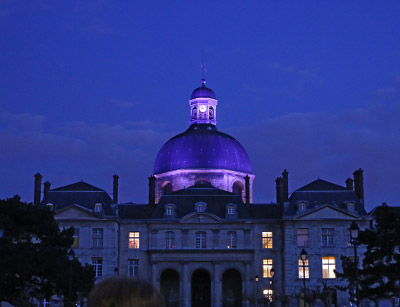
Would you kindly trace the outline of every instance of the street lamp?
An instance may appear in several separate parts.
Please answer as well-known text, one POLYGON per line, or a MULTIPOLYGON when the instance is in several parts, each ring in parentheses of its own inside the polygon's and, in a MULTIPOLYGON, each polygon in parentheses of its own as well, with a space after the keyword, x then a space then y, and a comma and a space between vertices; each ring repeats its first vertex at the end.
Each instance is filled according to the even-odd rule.
POLYGON ((256 307, 258 307, 258 285, 259 279, 258 275, 255 276, 256 286, 256 307))
POLYGON ((274 293, 273 286, 273 281, 275 273, 275 269, 272 267, 270 271, 271 278, 270 281, 270 296, 269 300, 273 305, 273 297, 274 293))
POLYGON ((72 306, 71 298, 72 294, 72 262, 74 258, 74 253, 72 249, 70 249, 68 253, 69 265, 69 296, 68 300, 69 306, 72 306))
POLYGON ((305 279, 306 281, 305 268, 305 264, 308 258, 308 255, 304 248, 303 248, 300 254, 300 259, 302 260, 303 268, 303 294, 304 306, 306 306, 306 286, 305 279))
POLYGON ((356 306, 358 307, 360 306, 359 299, 358 279, 358 266, 357 247, 359 233, 359 229, 360 230, 357 224, 356 224, 354 220, 351 224, 349 229, 351 241, 354 247, 354 253, 355 273, 355 292, 356 306))

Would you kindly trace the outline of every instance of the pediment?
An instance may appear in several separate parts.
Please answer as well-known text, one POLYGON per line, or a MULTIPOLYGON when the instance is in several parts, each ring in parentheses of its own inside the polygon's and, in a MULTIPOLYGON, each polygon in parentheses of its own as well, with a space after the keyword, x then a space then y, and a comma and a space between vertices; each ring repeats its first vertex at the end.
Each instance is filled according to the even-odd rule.
POLYGON ((221 220, 220 218, 215 215, 208 213, 199 213, 195 212, 185 216, 181 219, 181 223, 214 223, 218 222, 218 224, 221 220))
POLYGON ((97 220, 102 218, 91 211, 85 208, 80 208, 82 207, 74 205, 69 207, 68 207, 61 210, 57 212, 56 210, 55 215, 55 219, 65 219, 69 218, 78 219, 90 219, 97 220))
POLYGON ((352 220, 358 217, 355 215, 330 206, 324 206, 326 207, 321 207, 314 210, 310 212, 307 212, 303 214, 296 217, 296 219, 307 220, 315 220, 322 219, 326 220, 333 219, 339 219, 352 220))

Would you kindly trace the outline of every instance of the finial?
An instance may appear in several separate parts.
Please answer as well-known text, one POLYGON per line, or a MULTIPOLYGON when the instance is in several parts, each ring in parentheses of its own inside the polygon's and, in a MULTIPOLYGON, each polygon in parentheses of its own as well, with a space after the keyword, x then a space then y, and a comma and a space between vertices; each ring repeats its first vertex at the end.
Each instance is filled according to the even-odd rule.
POLYGON ((202 48, 201 63, 200 67, 201 66, 202 77, 202 81, 203 87, 205 82, 204 75, 206 71, 207 71, 206 66, 204 63, 204 55, 203 55, 204 53, 202 48), (204 79, 204 83, 203 81, 204 79))
POLYGON ((203 78, 201 79, 202 87, 205 87, 206 80, 203 78))

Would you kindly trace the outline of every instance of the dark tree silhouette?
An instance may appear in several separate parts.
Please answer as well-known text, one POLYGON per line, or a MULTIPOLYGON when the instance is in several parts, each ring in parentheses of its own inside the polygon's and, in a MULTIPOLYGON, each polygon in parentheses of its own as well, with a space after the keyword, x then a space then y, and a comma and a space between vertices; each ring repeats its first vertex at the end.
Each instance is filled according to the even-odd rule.
POLYGON ((27 306, 31 297, 39 300, 48 299, 55 294, 62 295, 66 297, 76 298, 83 295, 90 290, 94 282, 94 273, 92 268, 87 265, 83 266, 78 260, 69 261, 67 254, 73 242, 74 228, 60 230, 54 218, 54 214, 50 209, 35 207, 31 204, 22 202, 18 196, 0 201, 0 226, 4 229, 3 236, 0 240, 0 301, 5 301, 17 306, 27 306), (72 285, 70 294, 69 279, 68 273, 71 271, 72 285))

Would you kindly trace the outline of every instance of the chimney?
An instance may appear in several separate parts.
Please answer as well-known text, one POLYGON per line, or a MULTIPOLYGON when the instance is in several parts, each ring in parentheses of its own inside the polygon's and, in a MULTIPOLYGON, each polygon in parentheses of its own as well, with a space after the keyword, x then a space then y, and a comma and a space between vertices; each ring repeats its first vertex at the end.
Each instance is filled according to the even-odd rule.
POLYGON ((149 205, 154 207, 155 205, 155 176, 150 176, 149 178, 148 176, 149 182, 149 205))
POLYGON ((275 181, 276 183, 276 199, 277 203, 282 203, 283 195, 283 181, 282 177, 277 177, 275 181))
POLYGON ((34 175, 35 180, 34 187, 34 205, 37 206, 40 204, 41 198, 41 185, 42 175, 39 173, 38 173, 34 175))
POLYGON ((282 202, 284 202, 288 201, 288 173, 285 168, 285 170, 282 173, 282 202))
POLYGON ((345 181, 346 185, 346 189, 349 190, 353 191, 353 179, 350 178, 350 177, 345 181))
POLYGON ((245 200, 246 206, 249 206, 250 204, 250 177, 247 175, 246 174, 245 181, 245 200))
POLYGON ((118 184, 119 176, 115 174, 113 176, 113 203, 116 204, 118 203, 118 184))
POLYGON ((363 171, 361 168, 353 172, 354 180, 354 190, 356 195, 359 199, 362 204, 364 205, 364 195, 363 176, 363 171))
POLYGON ((44 197, 46 196, 48 191, 50 190, 50 187, 51 185, 49 181, 47 181, 43 184, 44 186, 44 190, 43 194, 44 193, 43 197, 44 197))

